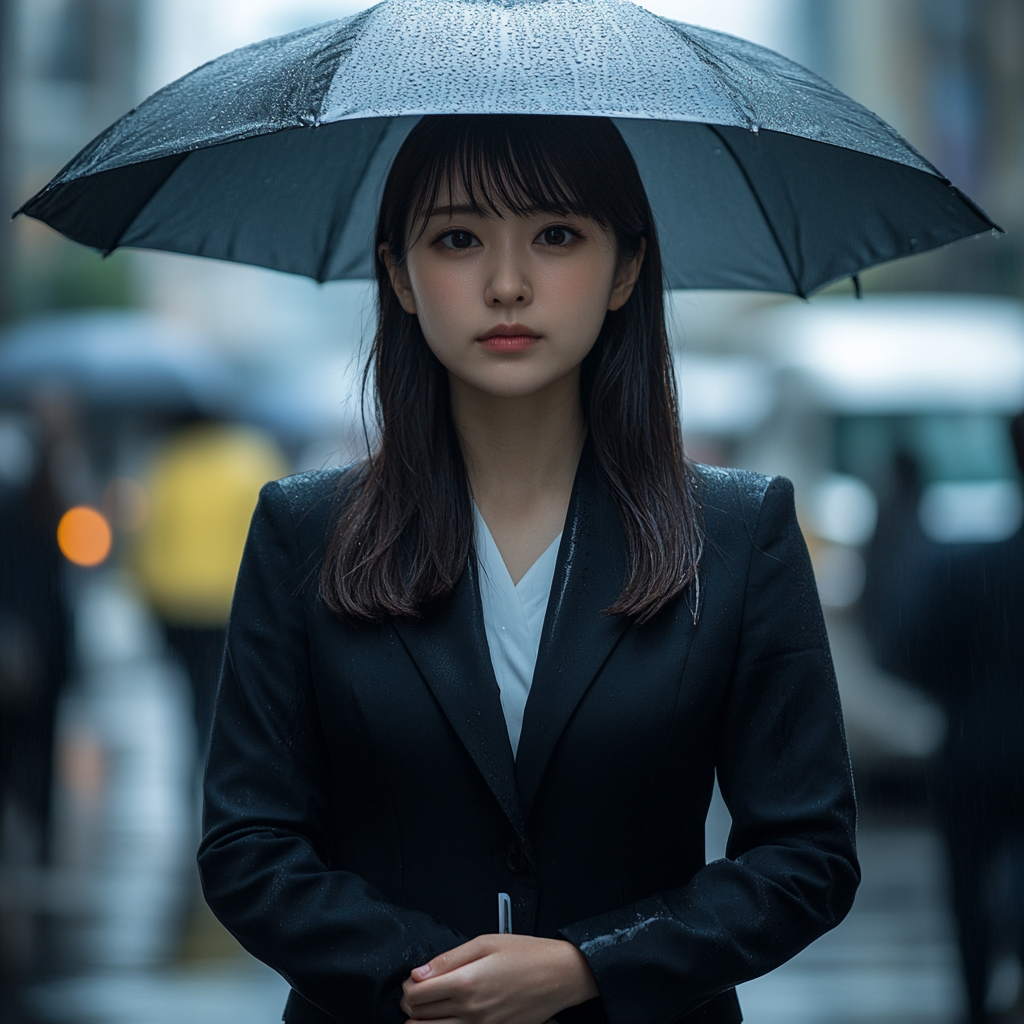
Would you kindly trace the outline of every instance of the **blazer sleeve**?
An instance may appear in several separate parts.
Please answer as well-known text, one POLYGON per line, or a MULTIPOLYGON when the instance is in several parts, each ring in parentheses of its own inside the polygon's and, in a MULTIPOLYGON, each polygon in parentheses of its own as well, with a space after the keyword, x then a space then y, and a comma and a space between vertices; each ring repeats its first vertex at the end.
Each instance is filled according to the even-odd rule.
POLYGON ((204 832, 198 858, 204 893, 215 914, 249 952, 278 971, 303 996, 337 1019, 398 1024, 406 1018, 398 1007, 401 985, 412 968, 465 941, 457 932, 428 915, 391 904, 358 876, 329 866, 325 822, 331 813, 329 760, 319 722, 307 646, 304 591, 316 567, 299 550, 286 494, 277 482, 263 488, 244 551, 227 634, 227 646, 205 777, 204 832))
POLYGON ((672 1020, 718 994, 777 967, 842 920, 850 908, 860 876, 855 851, 856 808, 840 706, 824 624, 808 554, 796 519, 791 482, 777 477, 768 485, 754 526, 735 666, 723 708, 716 766, 722 792, 734 820, 726 858, 706 865, 686 886, 653 895, 630 906, 569 926, 561 934, 583 951, 595 978, 611 1024, 655 1024, 672 1020))

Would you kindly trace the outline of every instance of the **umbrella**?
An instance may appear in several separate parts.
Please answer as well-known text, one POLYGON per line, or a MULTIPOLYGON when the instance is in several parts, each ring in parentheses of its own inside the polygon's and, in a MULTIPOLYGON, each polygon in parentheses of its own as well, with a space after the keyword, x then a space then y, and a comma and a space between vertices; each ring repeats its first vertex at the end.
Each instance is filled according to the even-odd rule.
POLYGON ((656 16, 625 0, 387 0, 359 14, 242 48, 212 61, 159 91, 100 135, 19 211, 42 220, 70 237, 107 253, 122 245, 190 253, 305 274, 319 281, 371 276, 373 221, 382 184, 394 154, 419 115, 434 113, 514 113, 612 116, 638 161, 662 235, 669 287, 756 289, 804 295, 870 266, 996 228, 992 221, 885 122, 801 66, 748 41, 656 16))
POLYGON ((0 334, 0 400, 19 400, 44 387, 61 387, 93 405, 158 412, 177 411, 216 413, 234 398, 234 378, 226 364, 198 345, 195 337, 149 313, 106 311, 46 317, 17 325, 0 334))

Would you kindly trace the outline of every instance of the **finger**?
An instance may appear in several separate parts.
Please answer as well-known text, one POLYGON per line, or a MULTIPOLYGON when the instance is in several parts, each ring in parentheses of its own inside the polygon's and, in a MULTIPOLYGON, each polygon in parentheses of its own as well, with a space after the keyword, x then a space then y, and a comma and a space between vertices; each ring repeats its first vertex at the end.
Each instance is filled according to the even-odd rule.
POLYGON ((414 1020, 434 1022, 451 1019, 459 1012, 452 1002, 447 1000, 418 1006, 411 1006, 407 1008, 402 1008, 405 1013, 414 1020))
POLYGON ((416 982, 409 978, 403 984, 403 998, 407 1004, 413 1007, 422 1006, 432 1002, 436 1002, 449 998, 453 991, 451 983, 453 978, 461 977, 450 973, 446 975, 433 976, 423 982, 416 982))
POLYGON ((474 961, 487 954, 487 950, 482 948, 479 939, 474 939, 439 955, 427 963, 414 969, 409 977, 415 982, 421 982, 434 977, 445 974, 474 961))
POLYGON ((436 977, 422 983, 406 983, 403 998, 405 1005, 409 1007, 410 1015, 420 1015, 426 1007, 431 1006, 436 1009, 440 1007, 449 1013, 457 1013, 455 999, 458 989, 451 984, 451 978, 460 978, 460 976, 451 974, 436 977))
POLYGON ((419 998, 404 996, 400 1001, 400 1009, 410 1017, 437 1019, 454 1014, 457 1010, 452 1000, 447 997, 437 997, 423 998, 423 994, 419 992, 419 998))
POLYGON ((427 963, 414 969, 410 976, 413 981, 421 982, 429 978, 444 974, 481 958, 489 953, 492 945, 486 936, 476 938, 453 949, 439 955, 427 963))
POLYGON ((426 982, 420 983, 406 982, 403 987, 403 995, 400 1005, 412 1016, 421 1016, 429 1006, 433 1017, 440 1017, 458 1012, 452 997, 454 993, 450 981, 452 974, 430 979, 426 982))
POLYGON ((415 1009, 427 1004, 448 1001, 453 1012, 457 1015, 461 1012, 463 999, 470 994, 479 981, 481 968, 486 962, 486 956, 470 961, 462 966, 448 971, 443 974, 432 975, 420 983, 410 978, 403 985, 404 996, 409 1004, 415 1009))

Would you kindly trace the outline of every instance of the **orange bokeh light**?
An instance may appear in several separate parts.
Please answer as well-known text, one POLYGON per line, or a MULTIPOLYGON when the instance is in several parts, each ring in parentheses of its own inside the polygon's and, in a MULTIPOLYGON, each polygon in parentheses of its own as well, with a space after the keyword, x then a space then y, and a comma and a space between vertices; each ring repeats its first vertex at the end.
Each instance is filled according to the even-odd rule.
POLYGON ((83 566, 95 566, 104 561, 110 552, 112 541, 111 529, 107 521, 101 513, 86 506, 77 506, 66 512, 61 519, 57 531, 57 537, 59 548, 66 558, 75 564, 83 566))

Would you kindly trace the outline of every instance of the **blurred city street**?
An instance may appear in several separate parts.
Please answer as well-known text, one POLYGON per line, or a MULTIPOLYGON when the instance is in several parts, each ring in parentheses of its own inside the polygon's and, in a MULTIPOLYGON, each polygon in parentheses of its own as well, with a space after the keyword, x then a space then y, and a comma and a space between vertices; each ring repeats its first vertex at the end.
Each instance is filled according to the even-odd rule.
MULTIPOLYGON (((192 738, 183 679, 161 645, 155 624, 122 576, 95 577, 80 597, 81 634, 93 637, 84 684, 68 697, 61 727, 66 742, 86 751, 93 740, 107 752, 110 775, 104 813, 90 824, 77 817, 78 827, 90 830, 95 857, 88 873, 74 877, 74 866, 64 867, 63 895, 92 893, 91 913, 69 921, 64 940, 85 944, 94 970, 34 986, 27 1003, 41 1021, 53 1024, 178 1024, 182 1019, 202 1024, 270 1024, 279 1019, 288 988, 283 980, 243 952, 206 911, 196 906, 197 882, 191 860, 198 828, 187 797, 192 738)), ((755 1024, 952 1024, 962 1011, 952 922, 944 897, 946 865, 939 837, 926 821, 867 806, 858 836, 864 879, 854 909, 844 923, 774 973, 742 986, 740 993, 746 1021, 755 1024)), ((717 792, 707 823, 707 859, 723 856, 729 825, 728 811, 717 792)), ((68 836, 62 844, 80 852, 85 842, 68 836)))
MULTIPOLYGON (((101 969, 36 985, 27 1002, 42 1023, 60 1024, 268 1024, 278 1020, 288 989, 284 981, 237 947, 208 913, 191 908, 192 921, 185 923, 185 963, 165 967, 166 956, 153 947, 178 930, 167 921, 196 892, 190 857, 196 829, 181 801, 181 774, 188 757, 188 730, 167 725, 184 712, 181 680, 155 644, 153 625, 116 580, 106 580, 85 594, 82 614, 106 616, 105 628, 96 631, 110 646, 90 653, 96 667, 89 693, 79 694, 72 715, 102 735, 116 760, 107 811, 94 840, 103 851, 94 868, 105 880, 95 911, 100 916, 85 940, 101 969), (133 678, 131 704, 119 690, 125 678, 133 678), (167 749, 167 736, 181 737, 179 749, 167 749), (166 883, 177 878, 177 899, 166 883), (153 812, 140 820, 140 807, 153 812)), ((861 823, 859 843, 864 879, 853 911, 844 923, 774 973, 740 988, 745 1019, 752 1024, 943 1024, 957 1020, 962 1008, 951 919, 944 900, 945 861, 938 837, 927 824, 869 809, 861 823)), ((722 855, 729 825, 728 813, 717 792, 707 824, 708 860, 722 855)))
POLYGON ((200 1024, 275 1024, 280 1020, 288 987, 277 975, 257 962, 155 974, 103 975, 65 980, 38 991, 32 1000, 41 1020, 85 1024, 161 1024, 186 1020, 200 1024))
POLYGON ((957 972, 957 955, 952 921, 944 902, 944 859, 938 837, 929 828, 869 821, 861 826, 858 841, 864 879, 853 910, 845 922, 775 972, 741 987, 740 994, 746 1020, 754 1024, 782 1024, 787 1021, 843 1023, 870 1022, 891 1024, 942 1024, 958 1020, 963 1010, 957 972))
MULTIPOLYGON (((877 824, 863 827, 859 840, 865 878, 853 912, 841 926, 777 971, 739 989, 745 1020, 751 1024, 948 1024, 957 1020, 962 1008, 951 922, 944 906, 942 886, 943 861, 937 838, 929 829, 877 824)), ((31 999, 42 1020, 60 1024, 175 1024, 185 1019, 200 1024, 271 1024, 279 1020, 287 990, 285 982, 256 961, 239 959, 172 971, 99 974, 64 980, 36 988, 31 999)))
MULTIPOLYGON (((1019 0, 651 0, 650 11, 753 39, 799 61, 881 115, 1007 230, 844 277, 807 300, 755 291, 682 291, 666 293, 686 452, 694 461, 789 476, 827 622, 858 793, 863 881, 850 917, 787 964, 738 990, 748 1024, 961 1024, 969 1016, 953 897, 976 909, 994 938, 981 970, 988 1024, 1024 1024, 1024 837, 1012 808, 961 837, 978 789, 1020 786, 1022 663, 1009 666, 999 687, 977 665, 1019 639, 1024 497, 1024 4, 1019 0), (972 789, 949 769, 951 749, 968 766, 972 789), (983 847, 987 863, 963 867, 983 847)), ((118 250, 105 258, 26 217, 0 220, 0 1024, 268 1024, 280 1020, 289 984, 243 951, 203 903, 197 869, 201 775, 235 577, 250 516, 265 481, 358 458, 376 438, 362 373, 377 315, 370 281, 315 281, 258 267, 162 252, 118 250)), ((104 128, 164 84, 232 48, 364 9, 360 0, 0 0, 0 197, 10 214, 104 128)), ((707 859, 724 856, 729 815, 717 791, 707 822, 707 859)))

